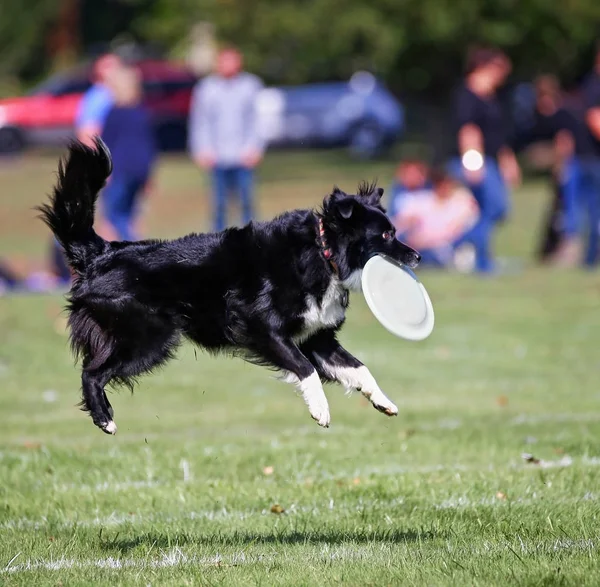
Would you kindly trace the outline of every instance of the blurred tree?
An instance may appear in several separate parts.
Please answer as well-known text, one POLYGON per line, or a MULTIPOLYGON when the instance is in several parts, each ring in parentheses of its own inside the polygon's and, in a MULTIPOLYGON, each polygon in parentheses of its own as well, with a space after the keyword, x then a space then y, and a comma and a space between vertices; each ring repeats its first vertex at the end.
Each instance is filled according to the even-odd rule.
POLYGON ((187 55, 194 25, 200 22, 214 23, 220 41, 236 43, 245 52, 249 68, 264 76, 270 82, 287 83, 346 78, 358 68, 367 68, 385 78, 393 88, 414 92, 424 90, 441 98, 460 72, 467 43, 488 42, 505 48, 513 58, 517 75, 525 78, 545 69, 556 72, 569 82, 591 64, 586 54, 600 30, 600 0, 594 0, 306 0, 0 0, 0 79, 10 74, 30 78, 41 75, 51 67, 53 55, 47 49, 60 38, 63 56, 65 46, 79 47, 86 53, 102 48, 122 36, 163 46, 179 57, 187 55), (79 35, 69 35, 75 21, 79 21, 79 35), (50 35, 57 22, 60 34, 50 35))
POLYGON ((154 0, 78 0, 82 3, 80 26, 86 54, 95 54, 105 51, 113 44, 121 42, 132 42, 144 40, 135 35, 135 24, 152 6, 154 0))
POLYGON ((529 76, 540 70, 553 70, 569 78, 589 65, 583 63, 583 55, 600 31, 600 4, 599 0, 565 0, 558 2, 542 0, 357 0, 154 0, 150 10, 136 22, 136 29, 142 37, 159 40, 180 54, 186 49, 181 43, 193 23, 200 20, 214 22, 221 41, 237 43, 246 53, 249 67, 272 81, 293 83, 319 79, 345 78, 358 68, 366 67, 383 76, 393 85, 412 90, 447 88, 461 70, 466 44, 473 42, 485 42, 500 45, 512 55, 517 75, 529 76))
POLYGON ((50 58, 46 51, 46 34, 51 24, 56 21, 61 5, 55 0, 0 0, 0 80, 8 80, 37 71, 41 71, 49 66, 50 58))
POLYGON ((0 0, 0 94, 4 85, 13 86, 13 79, 30 83, 52 70, 68 66, 81 57, 81 53, 98 52, 106 49, 110 42, 131 30, 131 23, 148 9, 154 0, 0 0))
POLYGON ((48 51, 52 58, 56 67, 63 68, 73 64, 77 60, 80 47, 80 16, 81 0, 60 0, 58 13, 56 16, 56 24, 50 31, 47 38, 47 43, 48 51))

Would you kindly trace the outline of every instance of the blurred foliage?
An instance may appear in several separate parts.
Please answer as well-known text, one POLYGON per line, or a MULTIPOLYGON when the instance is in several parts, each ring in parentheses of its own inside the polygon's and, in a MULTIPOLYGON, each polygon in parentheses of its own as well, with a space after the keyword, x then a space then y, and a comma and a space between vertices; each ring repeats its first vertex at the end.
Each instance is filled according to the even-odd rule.
MULTIPOLYGON (((424 0, 354 0, 78 0, 81 16, 81 49, 88 52, 95 43, 112 40, 125 32, 141 41, 157 43, 173 54, 182 56, 191 27, 200 20, 214 23, 220 41, 235 43, 245 52, 249 68, 264 76, 270 82, 295 83, 317 80, 346 78, 358 68, 367 68, 382 76, 394 87, 416 91, 427 90, 433 93, 448 88, 460 72, 466 46, 473 42, 486 42, 504 47, 513 58, 517 76, 529 76, 544 70, 557 72, 568 82, 590 65, 590 50, 600 29, 600 2, 595 0, 424 0)), ((23 76, 42 73, 48 66, 43 40, 58 13, 61 0, 0 0, 1 14, 12 16, 0 18, 0 78, 11 73, 23 76)))
POLYGON ((0 75, 1 85, 11 86, 16 83, 16 78, 48 66, 45 48, 45 34, 56 18, 59 8, 57 0, 0 0, 0 75))
POLYGON ((590 65, 589 51, 600 30, 600 2, 595 0, 421 0, 325 0, 155 0, 152 9, 136 24, 143 37, 156 39, 170 47, 176 46, 194 21, 203 20, 215 22, 220 40, 237 43, 246 53, 250 68, 261 73, 271 81, 295 83, 319 79, 345 78, 358 68, 368 68, 384 77, 393 85, 414 90, 447 88, 461 70, 466 44, 477 42, 496 44, 506 49, 514 59, 516 74, 526 76, 545 70, 555 71, 571 82, 574 75, 590 65))

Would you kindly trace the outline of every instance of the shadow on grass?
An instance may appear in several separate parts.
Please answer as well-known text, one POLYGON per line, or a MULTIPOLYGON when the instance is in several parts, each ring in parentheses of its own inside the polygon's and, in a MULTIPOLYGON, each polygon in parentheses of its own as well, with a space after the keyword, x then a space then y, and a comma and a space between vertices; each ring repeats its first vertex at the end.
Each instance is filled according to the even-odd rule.
POLYGON ((107 537, 101 540, 101 547, 108 551, 118 552, 123 555, 137 549, 167 549, 186 546, 203 545, 245 548, 255 545, 311 545, 326 544, 331 545, 385 543, 410 543, 440 538, 440 534, 423 530, 375 530, 371 531, 355 530, 348 531, 330 530, 299 530, 295 529, 269 532, 251 532, 233 531, 229 533, 220 532, 207 534, 179 533, 172 535, 160 532, 147 532, 134 537, 116 536, 112 539, 107 537))

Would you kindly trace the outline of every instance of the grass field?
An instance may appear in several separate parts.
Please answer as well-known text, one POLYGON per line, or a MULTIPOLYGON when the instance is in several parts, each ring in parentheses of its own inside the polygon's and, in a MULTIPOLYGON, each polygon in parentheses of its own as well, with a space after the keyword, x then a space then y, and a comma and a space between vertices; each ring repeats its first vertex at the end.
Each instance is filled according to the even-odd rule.
MULTIPOLYGON (((158 375, 144 379, 133 397, 125 392, 112 396, 119 431, 116 437, 104 436, 77 407, 79 382, 59 319, 62 301, 58 296, 0 298, 0 585, 508 585, 600 585, 600 427, 598 274, 527 269, 521 273, 492 280, 453 275, 422 274, 436 309, 436 328, 428 341, 412 343, 393 338, 370 315, 360 295, 354 295, 342 340, 370 369, 401 412, 394 420, 377 413, 358 396, 345 397, 341 388, 328 387, 333 426, 325 431, 312 422, 301 399, 268 372, 242 362, 210 358, 188 347, 158 375)), ((260 172, 261 216, 295 206, 316 204, 334 181, 344 187, 377 175, 387 186, 390 165, 350 164, 338 153, 294 154, 271 155, 260 172)), ((0 251, 30 269, 40 264, 47 236, 30 210, 50 187, 55 160, 33 156, 0 167, 0 251)), ((161 166, 157 189, 145 221, 151 234, 170 235, 207 226, 206 190, 198 173, 182 159, 170 159, 161 166)), ((528 263, 546 193, 539 184, 530 184, 516 194, 513 220, 499 236, 499 251, 528 263)))

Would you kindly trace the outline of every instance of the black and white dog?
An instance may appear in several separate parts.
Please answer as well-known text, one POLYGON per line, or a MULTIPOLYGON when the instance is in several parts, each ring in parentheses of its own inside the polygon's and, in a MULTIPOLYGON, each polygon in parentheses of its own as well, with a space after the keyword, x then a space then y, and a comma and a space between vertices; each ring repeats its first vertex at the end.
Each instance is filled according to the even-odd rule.
POLYGON ((380 412, 397 416, 398 409, 384 394, 367 368, 336 341, 336 333, 344 322, 349 289, 360 289, 362 268, 371 256, 381 252, 413 268, 420 262, 419 254, 396 239, 394 228, 380 203, 383 190, 372 185, 361 184, 357 195, 348 195, 336 188, 319 211, 299 210, 288 212, 269 222, 258 222, 212 234, 192 234, 172 241, 106 242, 93 229, 95 202, 112 169, 111 155, 99 139, 93 149, 76 142, 70 148, 68 157, 59 164, 58 181, 48 204, 41 206, 42 217, 63 247, 75 277, 68 303, 71 343, 74 353, 82 359, 82 409, 89 412, 96 426, 113 435, 117 430, 104 388, 109 384, 125 384, 131 388, 136 377, 167 362, 184 337, 211 352, 227 352, 278 370, 286 381, 294 384, 300 392, 313 419, 326 428, 330 422, 329 406, 321 382, 338 381, 348 390, 360 390, 380 412))

